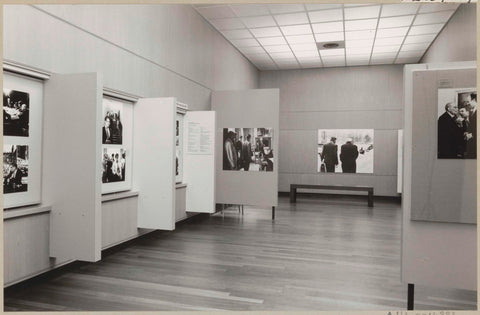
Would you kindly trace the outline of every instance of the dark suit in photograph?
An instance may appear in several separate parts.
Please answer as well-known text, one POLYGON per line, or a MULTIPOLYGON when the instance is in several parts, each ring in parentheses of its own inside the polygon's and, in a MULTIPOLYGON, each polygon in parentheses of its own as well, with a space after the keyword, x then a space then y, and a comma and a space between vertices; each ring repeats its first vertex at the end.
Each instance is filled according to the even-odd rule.
POLYGON ((338 163, 338 147, 335 143, 329 142, 323 146, 323 148, 321 156, 321 160, 325 163, 327 172, 335 172, 335 167, 338 163))
POLYGON ((467 141, 467 146, 466 151, 465 158, 476 159, 477 143, 477 125, 476 120, 477 122, 476 115, 476 111, 477 113, 476 109, 474 112, 470 114, 469 121, 469 130, 466 132, 471 132, 471 133, 473 137, 467 141))
POLYGON ((447 111, 439 117, 438 122, 438 158, 463 158, 464 140, 463 132, 463 128, 459 127, 455 121, 455 117, 451 117, 447 111))
POLYGON ((102 144, 110 144, 112 143, 111 138, 112 134, 112 130, 109 128, 102 127, 102 144), (108 132, 107 130, 108 128, 108 132))
POLYGON ((357 146, 351 143, 352 142, 347 142, 347 143, 341 146, 340 161, 341 159, 342 165, 342 169, 343 173, 356 173, 356 160, 359 154, 357 146))

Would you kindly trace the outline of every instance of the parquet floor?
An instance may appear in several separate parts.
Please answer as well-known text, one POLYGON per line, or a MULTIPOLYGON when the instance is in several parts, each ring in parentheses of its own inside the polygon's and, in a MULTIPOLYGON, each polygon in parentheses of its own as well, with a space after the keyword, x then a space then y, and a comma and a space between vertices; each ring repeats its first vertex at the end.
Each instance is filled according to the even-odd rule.
MULTIPOLYGON (((181 225, 174 232, 155 232, 135 242, 130 246, 106 257, 100 262, 86 265, 5 297, 5 311, 55 311, 74 310, 95 311, 170 310, 177 311, 200 310, 400 310, 406 310, 407 285, 400 283, 401 206, 390 201, 376 201, 373 209, 367 207, 365 200, 348 198, 309 198, 299 196, 296 205, 291 205, 286 197, 280 197, 275 223, 271 221, 270 209, 247 207, 243 216, 233 209, 181 225)), ((476 309, 476 291, 427 288, 416 285, 415 290, 415 309, 439 310, 443 309, 468 310, 476 309)))

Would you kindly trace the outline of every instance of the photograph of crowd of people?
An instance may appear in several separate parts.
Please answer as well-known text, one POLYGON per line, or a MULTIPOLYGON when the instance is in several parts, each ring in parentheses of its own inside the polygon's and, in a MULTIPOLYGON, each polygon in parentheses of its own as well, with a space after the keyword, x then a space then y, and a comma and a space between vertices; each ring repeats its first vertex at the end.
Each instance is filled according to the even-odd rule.
POLYGON ((102 164, 103 168, 102 179, 102 183, 107 183, 125 181, 126 155, 126 150, 121 148, 103 148, 102 164))
POLYGON ((476 159, 476 141, 477 136, 476 129, 476 117, 477 95, 475 89, 465 90, 455 90, 450 89, 446 90, 439 90, 438 107, 437 157, 440 159, 476 159))
POLYGON ((274 162, 273 147, 273 128, 223 128, 223 170, 240 171, 260 171, 273 172, 274 162))
POLYGON ((123 107, 122 103, 110 99, 104 98, 103 101, 103 111, 104 125, 102 128, 102 144, 122 144, 122 136, 123 128, 121 120, 123 107))
POLYGON ((4 136, 10 136, 29 137, 29 94, 21 91, 3 89, 3 118, 4 136))
POLYGON ((325 129, 323 130, 318 130, 318 172, 339 173, 373 173, 374 139, 374 129, 325 129))
POLYGON ((4 194, 20 192, 24 192, 28 190, 28 146, 24 145, 3 145, 3 192, 4 194))

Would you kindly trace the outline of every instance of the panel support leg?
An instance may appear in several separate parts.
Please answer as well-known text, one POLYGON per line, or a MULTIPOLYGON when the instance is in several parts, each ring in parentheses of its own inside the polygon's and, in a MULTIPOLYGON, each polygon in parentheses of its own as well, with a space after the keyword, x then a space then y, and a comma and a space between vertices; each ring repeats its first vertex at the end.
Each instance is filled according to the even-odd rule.
POLYGON ((275 206, 272 206, 272 220, 275 220, 275 206))
POLYGON ((290 190, 290 203, 295 203, 296 201, 296 188, 291 187, 290 190))
POLYGON ((409 283, 408 286, 408 295, 407 306, 407 310, 414 310, 414 284, 409 283))

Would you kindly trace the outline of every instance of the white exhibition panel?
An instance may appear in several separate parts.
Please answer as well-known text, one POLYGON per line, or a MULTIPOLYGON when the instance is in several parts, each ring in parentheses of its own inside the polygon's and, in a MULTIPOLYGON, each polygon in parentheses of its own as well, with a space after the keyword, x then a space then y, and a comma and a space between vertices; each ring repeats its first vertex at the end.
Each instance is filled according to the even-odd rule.
POLYGON ((101 117, 102 81, 96 73, 83 74, 53 75, 45 82, 43 144, 42 200, 44 204, 52 206, 50 232, 50 257, 56 257, 58 261, 65 259, 74 259, 86 261, 97 261, 101 259, 101 162, 99 158, 101 150, 101 145, 99 140, 101 129, 101 117))
POLYGON ((397 150, 397 175, 398 173, 397 180, 397 193, 402 193, 403 185, 403 149, 404 145, 403 140, 403 129, 399 130, 398 129, 397 150))
POLYGON ((225 91, 212 91, 212 110, 217 112, 216 133, 216 192, 216 203, 267 206, 278 206, 278 175, 279 165, 278 161, 279 153, 278 147, 280 134, 279 125, 279 89, 257 89, 253 90, 225 91), (273 128, 273 151, 275 163, 272 172, 223 171, 223 128, 273 128))
MULTIPOLYGON (((412 181, 416 179, 417 174, 412 173, 413 135, 413 118, 421 104, 416 104, 414 110, 413 99, 414 90, 413 77, 416 72, 421 70, 456 69, 475 69, 476 62, 460 62, 439 65, 431 64, 407 65, 404 70, 405 122, 403 139, 404 143, 403 182, 403 191, 402 200, 403 210, 402 233, 402 269, 401 274, 402 282, 447 288, 457 288, 471 290, 476 290, 477 286, 477 227, 473 224, 464 224, 439 222, 411 221, 412 203, 412 181)), ((432 142, 436 143, 436 136, 432 142)))
POLYGON ((133 189, 139 192, 138 203, 138 228, 170 230, 175 229, 175 140, 176 98, 148 98, 146 99, 139 99, 134 108, 134 157, 133 166, 134 171, 133 178, 133 189))
POLYGON ((28 93, 29 97, 29 133, 28 137, 20 136, 3 136, 3 142, 4 154, 6 147, 10 148, 13 146, 28 146, 28 164, 27 191, 3 194, 3 209, 41 203, 41 190, 42 132, 43 98, 43 82, 38 80, 6 72, 3 72, 3 89, 13 90, 28 93))
POLYGON ((192 212, 215 213, 215 118, 215 111, 195 111, 185 113, 184 126, 184 151, 183 168, 184 172, 183 177, 184 181, 187 185, 186 190, 186 211, 192 212))
MULTIPOLYGON (((133 109, 134 105, 130 102, 106 96, 104 96, 102 107, 105 108, 106 106, 119 107, 121 111, 121 121, 123 128, 122 144, 102 144, 102 152, 98 159, 102 160, 103 158, 105 148, 109 152, 115 152, 121 149, 126 150, 125 165, 125 178, 123 181, 107 182, 102 182, 102 194, 130 190, 132 186, 132 176, 133 154, 132 148, 133 134, 132 136, 133 128, 133 109)), ((105 113, 102 112, 102 128, 103 126, 103 122, 105 113)))

